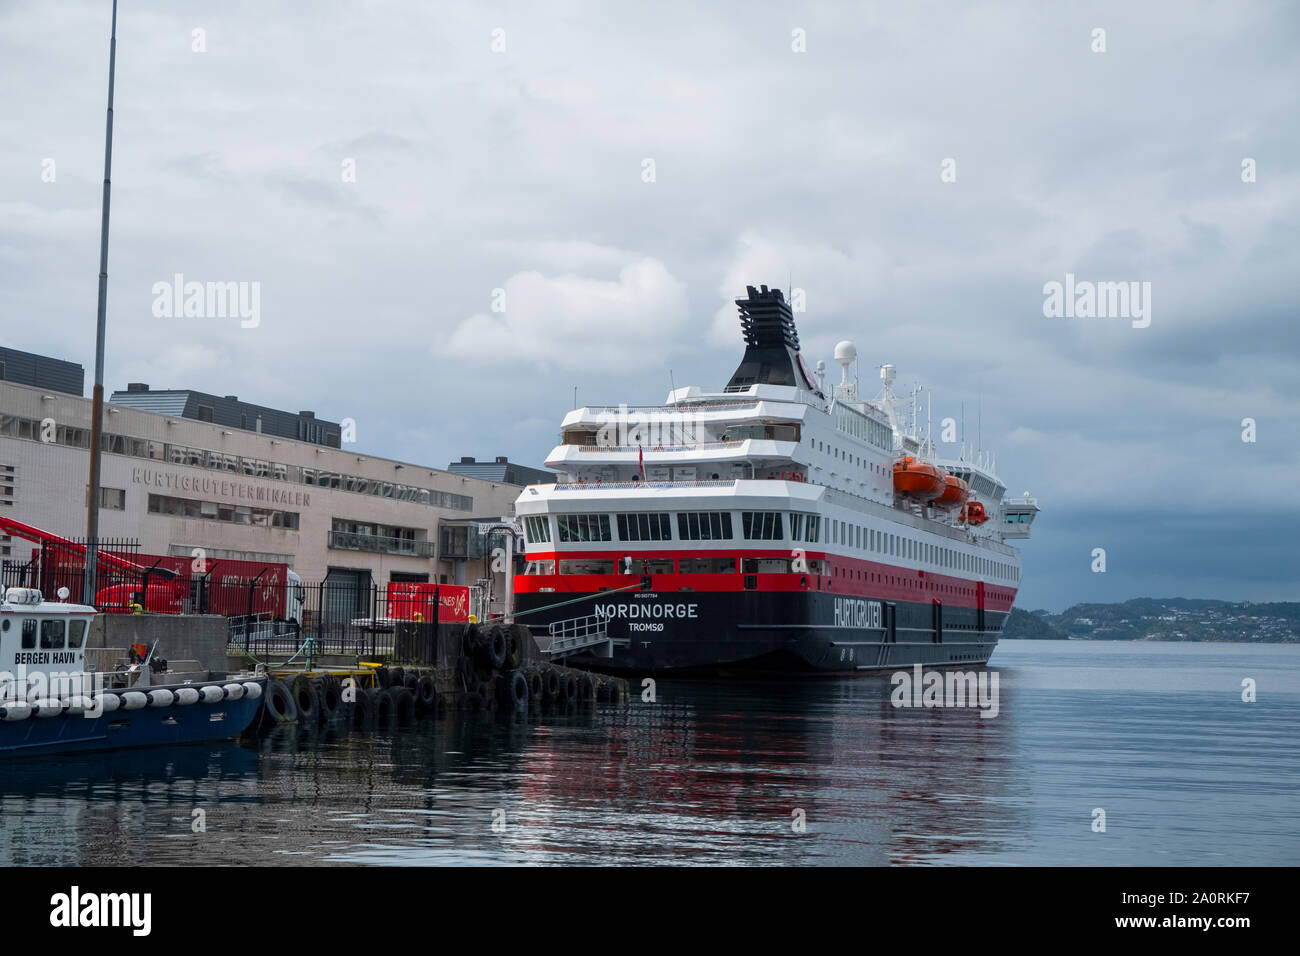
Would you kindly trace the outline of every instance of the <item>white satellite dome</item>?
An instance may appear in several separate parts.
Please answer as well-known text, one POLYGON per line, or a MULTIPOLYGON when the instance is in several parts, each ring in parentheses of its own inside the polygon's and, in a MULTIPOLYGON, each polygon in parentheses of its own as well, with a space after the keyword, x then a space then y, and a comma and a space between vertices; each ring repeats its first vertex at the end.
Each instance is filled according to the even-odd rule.
POLYGON ((834 360, 843 365, 847 365, 857 358, 856 348, 852 341, 845 340, 840 342, 835 346, 834 353, 834 360))

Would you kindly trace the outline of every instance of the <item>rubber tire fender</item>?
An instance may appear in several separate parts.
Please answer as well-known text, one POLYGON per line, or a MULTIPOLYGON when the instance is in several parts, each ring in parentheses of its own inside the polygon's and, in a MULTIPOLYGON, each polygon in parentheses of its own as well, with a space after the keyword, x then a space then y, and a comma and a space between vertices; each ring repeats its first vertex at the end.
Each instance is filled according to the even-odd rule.
POLYGON ((390 698, 394 715, 399 722, 405 723, 413 719, 415 711, 415 697, 406 687, 393 687, 386 692, 390 698))
POLYGON ((437 703, 437 692, 436 685, 430 676, 421 676, 417 682, 415 693, 418 704, 426 711, 435 711, 437 703))
POLYGON ((321 677, 314 682, 317 690, 323 720, 330 721, 339 717, 343 703, 339 689, 335 682, 328 677, 321 677))
POLYGON ((516 669, 502 676, 500 687, 499 699, 503 709, 509 712, 527 712, 529 700, 529 683, 522 671, 516 669))
POLYGON ((312 679, 303 675, 294 678, 290 685, 290 689, 293 695, 294 701, 298 708, 299 722, 304 725, 310 727, 316 726, 323 718, 322 708, 318 691, 312 679))
POLYGON ((357 688, 355 698, 352 704, 352 722, 354 727, 361 728, 369 727, 375 722, 377 710, 376 698, 380 692, 375 689, 363 689, 357 688))
POLYGON ((504 629, 499 625, 494 625, 487 629, 484 635, 481 658, 484 664, 494 670, 501 670, 506 660, 508 643, 504 629))
POLYGON ((507 655, 505 663, 506 668, 511 670, 520 668, 524 662, 525 641, 531 641, 531 634, 525 626, 513 624, 505 628, 507 639, 507 655))
POLYGON ((270 721, 277 723, 292 723, 298 719, 298 711, 294 696, 282 680, 275 679, 268 681, 266 691, 263 695, 265 714, 270 721))
POLYGON ((544 680, 540 671, 536 669, 531 669, 524 673, 528 682, 529 696, 530 701, 539 703, 542 700, 544 688, 544 680))
POLYGON ((557 702, 561 700, 562 684, 558 670, 554 666, 549 666, 543 671, 544 689, 544 700, 551 701, 557 702))

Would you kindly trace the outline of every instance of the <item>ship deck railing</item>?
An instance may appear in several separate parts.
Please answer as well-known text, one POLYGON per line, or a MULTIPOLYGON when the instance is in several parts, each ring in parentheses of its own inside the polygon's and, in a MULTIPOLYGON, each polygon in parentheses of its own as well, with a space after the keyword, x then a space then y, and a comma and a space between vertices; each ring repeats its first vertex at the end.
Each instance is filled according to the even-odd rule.
POLYGON ((678 481, 669 480, 665 481, 652 480, 640 481, 578 482, 556 483, 555 487, 557 491, 572 490, 589 490, 612 489, 659 488, 665 489, 674 488, 715 487, 733 486, 738 480, 752 480, 751 479, 706 479, 678 481))
POLYGON ((704 441, 671 443, 657 442, 653 445, 648 444, 636 445, 605 445, 595 444, 567 445, 567 447, 577 449, 583 452, 619 453, 685 451, 704 449, 731 448, 742 446, 749 439, 704 441))

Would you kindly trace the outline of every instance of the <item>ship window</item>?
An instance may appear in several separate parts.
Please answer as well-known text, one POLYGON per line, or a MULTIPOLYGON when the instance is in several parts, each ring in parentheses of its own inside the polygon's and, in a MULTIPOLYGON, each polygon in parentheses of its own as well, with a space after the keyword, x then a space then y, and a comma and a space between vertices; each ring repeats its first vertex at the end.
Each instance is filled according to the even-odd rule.
POLYGON ((536 560, 528 562, 525 570, 525 575, 551 575, 555 573, 555 564, 554 560, 547 559, 545 560, 536 560))
POLYGON ((608 514, 576 514, 556 516, 560 542, 568 542, 612 541, 608 514))
POLYGON ((24 619, 22 630, 22 643, 21 645, 23 649, 35 649, 36 643, 37 623, 35 619, 24 619))
POLYGON ((678 565, 680 573, 735 573, 736 569, 735 559, 731 557, 703 557, 699 558, 679 558, 678 565))
POLYGON ((678 514, 679 539, 684 540, 729 540, 732 536, 731 512, 690 512, 678 514))
POLYGON ((528 543, 541 543, 550 542, 549 519, 545 516, 528 516, 524 520, 528 543))
POLYGON ((768 512, 742 512, 742 531, 744 538, 752 540, 783 540, 783 520, 781 512, 768 512))
POLYGON ((790 536, 792 540, 801 540, 803 527, 804 515, 797 513, 791 513, 790 518, 791 534, 790 536))
POLYGON ((641 513, 639 514, 618 514, 617 519, 619 538, 625 541, 664 541, 671 540, 670 520, 666 513, 641 513))
POLYGON ((77 649, 81 648, 86 628, 86 622, 83 620, 70 620, 68 626, 68 647, 71 649, 77 649))
POLYGON ((41 640, 40 645, 42 649, 63 649, 65 645, 65 622, 61 619, 43 619, 41 623, 41 640))
POLYGON ((615 564, 614 560, 590 559, 562 559, 559 563, 559 574, 579 574, 583 575, 602 574, 615 574, 615 564))

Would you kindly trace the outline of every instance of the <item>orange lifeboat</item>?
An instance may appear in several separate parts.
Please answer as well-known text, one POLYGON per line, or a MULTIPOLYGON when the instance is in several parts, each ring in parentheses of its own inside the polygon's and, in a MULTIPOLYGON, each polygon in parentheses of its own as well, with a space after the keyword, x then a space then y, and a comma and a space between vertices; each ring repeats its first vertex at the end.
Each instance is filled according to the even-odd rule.
POLYGON ((934 499, 931 504, 935 507, 947 510, 966 503, 969 494, 968 485, 964 480, 948 473, 945 477, 945 488, 938 498, 934 499))
POLYGON ((987 521, 988 517, 982 504, 978 501, 969 501, 963 508, 960 517, 963 522, 972 525, 980 525, 987 521))
POLYGON ((893 469, 893 484, 895 492, 919 501, 930 501, 944 494, 946 473, 934 465, 910 456, 904 456, 895 463, 893 469))

